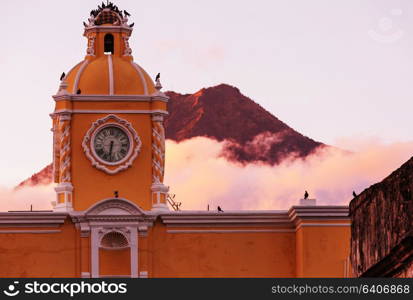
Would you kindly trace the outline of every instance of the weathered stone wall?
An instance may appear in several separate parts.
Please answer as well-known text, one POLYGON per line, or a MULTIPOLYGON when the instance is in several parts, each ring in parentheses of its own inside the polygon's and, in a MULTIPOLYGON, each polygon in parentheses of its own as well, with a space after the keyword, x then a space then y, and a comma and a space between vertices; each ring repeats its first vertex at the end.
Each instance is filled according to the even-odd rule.
POLYGON ((375 184, 364 191, 350 203, 350 216, 352 221, 351 238, 351 251, 350 258, 353 273, 357 276, 396 276, 404 272, 411 274, 413 270, 407 271, 413 268, 410 262, 413 256, 413 246, 411 240, 413 233, 413 158, 412 158, 380 183, 375 184))
POLYGON ((401 278, 413 278, 413 262, 411 262, 411 263, 407 265, 405 269, 398 274, 397 275, 396 277, 401 278))

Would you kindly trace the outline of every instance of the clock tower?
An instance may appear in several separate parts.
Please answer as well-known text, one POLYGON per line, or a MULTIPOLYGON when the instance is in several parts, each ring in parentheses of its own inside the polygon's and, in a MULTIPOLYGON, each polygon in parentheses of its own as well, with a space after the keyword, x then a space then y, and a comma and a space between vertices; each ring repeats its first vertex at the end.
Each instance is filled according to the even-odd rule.
POLYGON ((152 210, 159 211, 168 210, 167 199, 168 187, 163 184, 165 153, 165 137, 163 121, 167 113, 168 97, 160 91, 162 87, 158 75, 155 83, 141 66, 133 61, 132 52, 128 42, 134 27, 128 23, 128 13, 111 4, 92 11, 87 23, 84 23, 84 35, 87 40, 86 56, 83 61, 74 66, 67 74, 63 74, 58 92, 53 97, 55 101, 55 111, 51 114, 53 121, 53 164, 56 198, 53 204, 55 211, 84 211, 103 200, 111 198, 120 198, 131 202, 143 210, 152 210))

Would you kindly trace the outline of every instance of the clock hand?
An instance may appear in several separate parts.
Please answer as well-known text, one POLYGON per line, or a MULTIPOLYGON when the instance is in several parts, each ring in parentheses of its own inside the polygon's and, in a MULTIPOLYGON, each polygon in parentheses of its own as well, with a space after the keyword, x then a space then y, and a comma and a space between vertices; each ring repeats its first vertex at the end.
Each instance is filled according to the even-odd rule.
POLYGON ((112 158, 112 154, 113 146, 114 142, 112 141, 111 140, 110 145, 109 158, 111 159, 112 158))

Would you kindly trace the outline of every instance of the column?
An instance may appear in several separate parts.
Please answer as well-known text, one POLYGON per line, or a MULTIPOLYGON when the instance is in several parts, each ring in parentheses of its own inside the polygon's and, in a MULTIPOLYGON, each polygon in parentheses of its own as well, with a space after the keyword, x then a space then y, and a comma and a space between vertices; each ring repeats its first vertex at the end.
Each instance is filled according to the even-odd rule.
POLYGON ((167 196, 169 189, 169 187, 163 184, 164 175, 165 157, 165 130, 163 124, 163 114, 154 114, 152 117, 152 188, 151 186, 152 194, 152 210, 159 211, 169 211, 167 204, 167 196))
POLYGON ((73 187, 71 181, 71 135, 70 137, 71 129, 71 113, 62 113, 58 115, 59 137, 59 176, 58 185, 55 189, 57 196, 56 206, 54 208, 55 211, 73 211, 72 199, 72 195, 73 187))

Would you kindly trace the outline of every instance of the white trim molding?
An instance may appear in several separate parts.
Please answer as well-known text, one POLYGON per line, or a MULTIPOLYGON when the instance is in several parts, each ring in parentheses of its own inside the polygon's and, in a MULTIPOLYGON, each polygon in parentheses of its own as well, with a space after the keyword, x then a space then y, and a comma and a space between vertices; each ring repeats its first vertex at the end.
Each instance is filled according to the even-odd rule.
POLYGON ((56 110, 52 115, 56 114, 67 113, 88 114, 161 114, 168 115, 168 112, 164 110, 77 110, 67 109, 64 109, 60 110, 56 110))
POLYGON ((213 229, 210 230, 206 229, 198 229, 200 230, 194 229, 187 230, 183 229, 170 229, 166 231, 168 232, 166 233, 177 233, 175 234, 181 233, 188 234, 209 233, 262 233, 294 233, 297 231, 293 229, 213 229))
POLYGON ((109 33, 113 33, 124 32, 129 34, 130 35, 133 29, 131 27, 127 26, 113 26, 115 25, 107 26, 102 26, 95 25, 91 26, 85 27, 84 36, 92 32, 96 32, 96 33, 100 32, 109 33))
POLYGON ((86 67, 89 63, 89 60, 85 59, 79 69, 76 75, 75 80, 73 87, 72 93, 75 94, 77 93, 79 83, 80 79, 80 77, 86 67))
POLYGON ((108 61, 108 65, 109 83, 109 95, 113 95, 114 93, 114 82, 113 69, 113 65, 112 56, 110 53, 108 56, 107 54, 108 61))
POLYGON ((133 67, 137 72, 141 80, 144 90, 144 94, 147 95, 148 95, 148 92, 147 83, 144 76, 143 72, 139 65, 138 65, 132 61, 131 62, 131 63, 133 67))
POLYGON ((62 231, 60 230, 0 230, 0 234, 48 234, 59 233, 62 231))
POLYGON ((31 227, 54 228, 58 227, 63 224, 68 216, 68 214, 66 213, 44 212, 28 211, 16 212, 10 211, 12 212, 0 212, 0 223, 1 227, 31 227))
POLYGON ((211 211, 180 211, 158 212, 161 220, 167 227, 167 232, 172 233, 223 233, 248 232, 291 232, 296 231, 302 227, 346 227, 351 226, 347 206, 296 206, 287 211, 283 210, 277 211, 256 211, 252 210, 248 211, 227 211, 223 212, 211 211))
POLYGON ((137 157, 142 146, 141 140, 138 134, 131 124, 126 120, 119 117, 113 114, 111 114, 103 118, 96 120, 88 130, 83 140, 82 145, 85 154, 94 167, 108 174, 112 175, 131 167, 133 162, 137 157), (121 127, 128 135, 130 142, 130 147, 129 152, 124 159, 114 165, 103 161, 96 155, 93 149, 93 139, 96 133, 102 128, 111 125, 121 127))
POLYGON ((297 229, 301 226, 311 224, 317 224, 313 222, 326 224, 326 226, 337 224, 337 221, 350 221, 349 214, 349 210, 348 206, 293 206, 288 212, 288 216, 294 224, 297 229))

